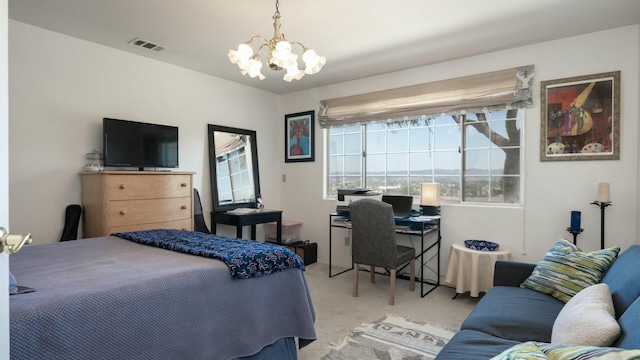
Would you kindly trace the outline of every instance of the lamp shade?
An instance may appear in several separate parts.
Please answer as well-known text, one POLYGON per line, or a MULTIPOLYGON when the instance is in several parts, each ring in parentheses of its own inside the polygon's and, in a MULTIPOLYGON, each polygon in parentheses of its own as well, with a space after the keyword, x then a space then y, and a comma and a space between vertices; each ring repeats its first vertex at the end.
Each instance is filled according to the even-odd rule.
POLYGON ((421 198, 420 205, 436 206, 440 206, 440 183, 421 183, 421 198))

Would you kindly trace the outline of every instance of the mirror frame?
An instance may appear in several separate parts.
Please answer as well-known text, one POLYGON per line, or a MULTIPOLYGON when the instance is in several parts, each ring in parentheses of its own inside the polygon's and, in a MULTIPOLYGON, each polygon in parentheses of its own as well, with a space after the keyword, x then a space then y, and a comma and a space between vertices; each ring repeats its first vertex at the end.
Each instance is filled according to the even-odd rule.
POLYGON ((213 212, 222 212, 232 210, 238 208, 256 208, 256 202, 248 202, 228 204, 223 205, 219 204, 217 173, 214 134, 216 131, 241 134, 250 136, 251 140, 251 147, 252 165, 254 192, 254 198, 260 194, 260 186, 258 166, 257 141, 256 131, 231 127, 208 124, 209 157, 211 181, 213 212))

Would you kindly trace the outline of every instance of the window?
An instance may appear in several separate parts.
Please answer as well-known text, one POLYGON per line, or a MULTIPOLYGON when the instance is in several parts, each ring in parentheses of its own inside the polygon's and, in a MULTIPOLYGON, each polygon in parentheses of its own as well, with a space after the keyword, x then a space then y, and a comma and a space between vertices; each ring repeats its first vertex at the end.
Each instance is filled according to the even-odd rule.
POLYGON ((521 182, 521 111, 515 109, 483 114, 472 114, 424 119, 393 123, 377 123, 329 128, 328 145, 328 196, 335 196, 338 188, 366 188, 386 194, 411 195, 418 199, 420 194, 420 184, 424 182, 437 182, 441 184, 441 200, 447 202, 507 204, 520 204, 521 182))
POLYGON ((219 204, 227 204, 244 200, 249 201, 253 193, 252 184, 247 161, 245 146, 229 153, 216 158, 217 167, 219 204))

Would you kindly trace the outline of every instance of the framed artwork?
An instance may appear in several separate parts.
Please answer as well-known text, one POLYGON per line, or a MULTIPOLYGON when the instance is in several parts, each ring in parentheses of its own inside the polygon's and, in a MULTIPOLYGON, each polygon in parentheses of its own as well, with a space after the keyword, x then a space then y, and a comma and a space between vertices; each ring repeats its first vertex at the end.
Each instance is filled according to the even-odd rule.
POLYGON ((285 162, 303 162, 314 161, 314 124, 315 110, 285 115, 285 162))
POLYGON ((620 71, 603 73, 541 82, 541 124, 540 157, 541 161, 603 160, 620 160, 620 71))

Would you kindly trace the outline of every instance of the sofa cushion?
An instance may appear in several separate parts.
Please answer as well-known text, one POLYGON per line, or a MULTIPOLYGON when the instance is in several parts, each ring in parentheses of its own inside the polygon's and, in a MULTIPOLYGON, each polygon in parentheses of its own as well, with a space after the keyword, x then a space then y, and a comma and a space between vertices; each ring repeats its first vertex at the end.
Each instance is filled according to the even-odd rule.
POLYGON ((630 306, 618 320, 621 330, 619 338, 614 342, 613 346, 628 349, 640 349, 640 299, 638 299, 630 306))
POLYGON ((538 291, 552 296, 566 303, 570 299, 582 289, 600 282, 602 277, 616 258, 620 249, 616 246, 611 248, 589 252, 583 252, 566 239, 560 238, 551 248, 535 268, 531 276, 521 284, 521 287, 538 291))
POLYGON ((531 340, 545 342, 550 342, 554 321, 564 305, 564 303, 548 295, 533 290, 516 287, 504 286, 491 288, 478 303, 475 308, 463 323, 460 328, 485 332, 491 335, 522 342, 531 340))
POLYGON ((608 285, 603 283, 585 288, 577 294, 563 307, 553 325, 551 343, 570 345, 597 346, 610 346, 618 337, 620 333, 620 327, 615 319, 613 305, 608 285))
POLYGON ((436 359, 459 360, 475 360, 473 359, 484 360, 489 359, 507 349, 520 343, 516 341, 496 337, 479 331, 471 330, 461 330, 452 337, 445 347, 441 350, 436 359))
POLYGON ((627 309, 640 295, 640 281, 638 281, 640 274, 640 267, 637 265, 640 260, 640 245, 632 245, 621 253, 617 260, 613 264, 603 277, 602 282, 607 283, 612 294, 613 302, 616 313, 616 318, 619 318, 627 309))

